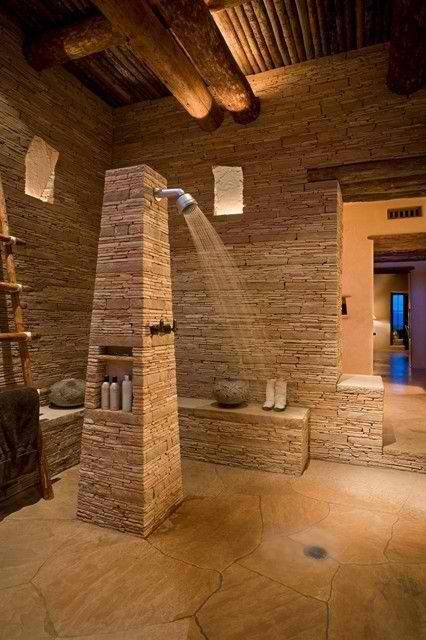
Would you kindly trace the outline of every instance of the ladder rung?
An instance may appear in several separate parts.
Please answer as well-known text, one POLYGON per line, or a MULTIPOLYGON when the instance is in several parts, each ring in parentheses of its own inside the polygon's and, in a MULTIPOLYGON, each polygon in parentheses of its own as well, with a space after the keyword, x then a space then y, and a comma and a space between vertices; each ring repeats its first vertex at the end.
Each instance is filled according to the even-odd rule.
POLYGON ((29 341, 34 340, 40 338, 40 334, 36 334, 31 332, 13 332, 9 333, 0 333, 0 342, 12 342, 29 341))
POLYGON ((14 236, 0 234, 0 242, 2 242, 8 244, 22 245, 26 245, 26 242, 23 240, 14 236))
POLYGON ((6 292, 14 293, 18 292, 18 293, 24 290, 27 290, 27 288, 20 284, 16 283, 4 282, 0 281, 0 292, 3 292, 8 293, 6 292))

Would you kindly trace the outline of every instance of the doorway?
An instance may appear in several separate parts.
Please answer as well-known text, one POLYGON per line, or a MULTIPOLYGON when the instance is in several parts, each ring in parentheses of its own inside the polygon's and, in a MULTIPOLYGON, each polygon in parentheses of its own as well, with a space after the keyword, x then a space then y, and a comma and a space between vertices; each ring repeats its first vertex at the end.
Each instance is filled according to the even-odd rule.
POLYGON ((374 373, 382 376, 385 387, 385 397, 383 435, 384 453, 399 456, 403 456, 426 457, 426 261, 423 253, 407 256, 410 260, 404 260, 404 255, 397 255, 401 260, 397 262, 380 260, 381 254, 375 252, 374 275, 374 373))
POLYGON ((390 346, 403 345, 405 349, 409 349, 409 338, 410 334, 409 323, 409 297, 408 293, 396 292, 391 292, 390 297, 390 346))

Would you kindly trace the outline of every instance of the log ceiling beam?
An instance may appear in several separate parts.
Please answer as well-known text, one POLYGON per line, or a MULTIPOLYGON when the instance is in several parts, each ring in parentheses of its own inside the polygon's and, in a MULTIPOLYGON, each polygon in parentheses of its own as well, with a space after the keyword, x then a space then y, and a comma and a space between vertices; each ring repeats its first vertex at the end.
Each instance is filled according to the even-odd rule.
POLYGON ((401 95, 409 95, 422 88, 426 83, 426 12, 424 0, 394 0, 392 6, 389 58, 389 65, 387 83, 390 90, 401 95))
POLYGON ((220 105, 231 112, 236 122, 245 124, 256 119, 259 113, 259 102, 231 53, 205 2, 201 0, 177 0, 171 4, 168 0, 155 0, 120 3, 116 0, 94 0, 103 15, 90 17, 62 29, 52 29, 24 43, 24 51, 29 62, 38 71, 87 56, 125 42, 139 55, 185 108, 200 121, 201 127, 211 131, 221 123, 220 109, 213 103, 212 94, 220 105), (186 52, 196 63, 196 68, 187 57, 186 52))
POLYGON ((49 29, 34 38, 28 39, 24 42, 24 53, 32 67, 39 71, 99 52, 126 41, 126 36, 114 30, 111 24, 105 17, 101 16, 92 16, 76 22, 66 27, 49 29))
POLYGON ((164 84, 192 117, 196 119, 203 130, 211 131, 219 127, 223 119, 223 111, 216 103, 199 73, 173 37, 162 24, 145 2, 135 2, 131 0, 95 0, 95 4, 112 26, 113 32, 121 33, 123 37, 128 39, 129 45, 136 55, 140 55, 149 67, 164 84))
POLYGON ((254 94, 252 88, 230 52, 226 43, 209 10, 203 0, 149 0, 151 5, 162 19, 192 60, 214 96, 220 105, 231 113, 236 122, 246 124, 256 119, 259 113, 259 101, 254 94))
MULTIPOLYGON (((81 19, 66 27, 49 29, 33 38, 27 39, 24 45, 24 51, 27 59, 34 68, 39 71, 102 51, 116 45, 126 42, 127 37, 120 32, 113 29, 112 24, 102 15, 81 19)), ((212 12, 219 12, 227 7, 231 8, 242 4, 243 0, 204 0, 206 7, 212 12)), ((164 5, 173 3, 162 2, 164 5)))

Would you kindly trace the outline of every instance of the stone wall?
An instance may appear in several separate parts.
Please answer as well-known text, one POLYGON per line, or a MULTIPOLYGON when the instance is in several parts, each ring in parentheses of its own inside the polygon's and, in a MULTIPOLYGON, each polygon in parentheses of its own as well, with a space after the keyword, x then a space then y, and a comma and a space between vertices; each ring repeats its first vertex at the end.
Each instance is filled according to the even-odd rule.
POLYGON ((182 498, 182 488, 176 384, 174 338, 173 334, 151 336, 150 325, 172 320, 172 302, 169 233, 166 201, 156 202, 153 189, 166 186, 164 180, 147 166, 137 166, 126 169, 109 170, 106 176, 91 328, 86 393, 86 408, 83 427, 78 516, 86 521, 146 536, 182 498), (133 412, 102 410, 100 406, 100 389, 108 362, 114 363, 121 358, 123 349, 128 351, 126 358, 133 380, 133 412))
MULTIPOLYGON (((41 334, 42 338, 31 347, 35 385, 44 389, 65 376, 85 377, 91 309, 105 169, 111 165, 112 111, 62 68, 38 73, 27 65, 21 53, 22 40, 18 30, 0 17, 0 171, 5 193, 11 233, 26 240, 28 246, 16 249, 18 277, 22 283, 32 288, 20 297, 25 306, 25 318, 28 329, 41 334), (53 204, 25 194, 25 157, 34 135, 39 137, 60 153, 55 172, 53 204)), ((21 369, 16 349, 3 342, 0 383, 20 383, 21 369)), ((6 308, 6 295, 0 301, 0 322, 2 330, 13 327, 6 308)))
POLYGON ((83 420, 83 408, 73 409, 60 409, 48 407, 42 407, 40 419, 40 426, 42 431, 44 447, 51 477, 52 477, 79 463, 80 457, 81 443, 83 420))
MULTIPOLYGON (((341 373, 340 279, 341 263, 341 203, 336 183, 307 184, 306 168, 335 163, 350 163, 426 152, 426 90, 407 99, 390 93, 385 84, 388 53, 383 45, 255 75, 249 80, 263 104, 259 120, 244 127, 233 123, 229 117, 216 133, 203 133, 171 99, 121 108, 115 114, 114 167, 146 162, 166 176, 170 186, 182 186, 196 197, 206 215, 213 215, 214 191, 212 166, 241 166, 244 174, 244 215, 210 219, 234 257, 246 281, 253 308, 257 310, 265 327, 265 340, 258 347, 265 356, 265 364, 246 363, 245 375, 253 382, 254 397, 261 398, 260 381, 273 374, 289 381, 289 403, 311 408, 311 455, 323 457, 325 435, 328 439, 327 458, 360 461, 354 443, 342 453, 339 440, 339 399, 336 387, 341 373)), ((179 395, 209 397, 215 373, 225 376, 229 369, 229 349, 207 296, 198 261, 184 223, 173 213, 170 217, 173 265, 174 311, 179 329, 176 347, 179 395)))

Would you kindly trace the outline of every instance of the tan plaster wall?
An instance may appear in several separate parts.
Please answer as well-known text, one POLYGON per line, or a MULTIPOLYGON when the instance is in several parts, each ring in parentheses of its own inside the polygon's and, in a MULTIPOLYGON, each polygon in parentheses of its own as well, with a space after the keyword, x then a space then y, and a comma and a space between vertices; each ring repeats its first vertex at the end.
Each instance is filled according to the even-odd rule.
MULTIPOLYGON (((5 193, 11 233, 26 240, 28 246, 16 249, 18 278, 33 290, 22 295, 28 329, 41 334, 42 338, 31 347, 35 384, 43 389, 65 376, 85 377, 87 361, 89 330, 105 169, 111 165, 112 111, 62 68, 38 73, 27 65, 21 53, 22 39, 19 31, 4 19, 0 17, 0 171, 5 193), (60 153, 56 168, 53 205, 25 194, 25 157, 34 136, 38 136, 60 153)), ((15 348, 3 343, 1 348, 0 383, 19 383, 21 379, 20 362, 15 348)), ((0 296, 0 323, 2 330, 12 330, 14 326, 6 305, 6 296, 0 296)))
POLYGON ((400 220, 387 220, 387 209, 420 204, 426 213, 426 197, 363 203, 345 203, 343 207, 343 255, 342 288, 343 293, 351 296, 348 300, 348 318, 342 322, 343 340, 342 350, 343 356, 343 372, 348 373, 372 374, 373 366, 373 342, 374 270, 373 241, 368 239, 369 236, 426 232, 426 217, 400 220))

